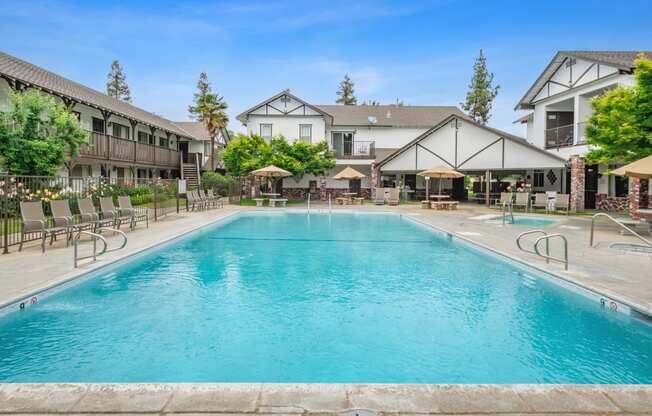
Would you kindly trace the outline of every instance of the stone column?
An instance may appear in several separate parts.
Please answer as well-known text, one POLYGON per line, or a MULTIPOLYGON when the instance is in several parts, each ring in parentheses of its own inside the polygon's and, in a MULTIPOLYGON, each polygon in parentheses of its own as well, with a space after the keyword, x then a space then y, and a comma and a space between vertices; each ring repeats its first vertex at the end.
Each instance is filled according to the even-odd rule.
POLYGON ((327 195, 326 184, 327 186, 326 178, 324 175, 320 175, 319 178, 319 188, 320 200, 324 201, 327 199, 327 195))
POLYGON ((371 163, 371 179, 370 186, 371 194, 371 198, 373 198, 375 194, 375 190, 379 185, 380 173, 379 168, 376 167, 375 163, 371 163))
POLYGON ((648 194, 649 180, 636 178, 632 177, 630 180, 629 189, 629 214, 632 219, 641 219, 642 217, 637 211, 642 208, 648 208, 648 194))
POLYGON ((570 185, 570 209, 575 212, 584 210, 585 204, 585 159, 577 155, 571 156, 570 167, 571 172, 570 185))

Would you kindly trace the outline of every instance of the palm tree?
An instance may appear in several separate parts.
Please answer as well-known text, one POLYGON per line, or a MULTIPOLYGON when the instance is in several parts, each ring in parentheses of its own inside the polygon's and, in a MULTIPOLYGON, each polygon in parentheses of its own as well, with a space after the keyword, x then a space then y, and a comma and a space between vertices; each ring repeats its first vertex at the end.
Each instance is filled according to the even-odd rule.
POLYGON ((197 85, 199 93, 195 93, 194 101, 194 105, 189 106, 189 111, 197 120, 202 122, 209 135, 211 142, 211 170, 215 171, 215 159, 214 155, 215 143, 217 136, 227 127, 229 120, 228 116, 225 111, 229 107, 222 96, 211 92, 210 84, 205 73, 202 73, 197 85))

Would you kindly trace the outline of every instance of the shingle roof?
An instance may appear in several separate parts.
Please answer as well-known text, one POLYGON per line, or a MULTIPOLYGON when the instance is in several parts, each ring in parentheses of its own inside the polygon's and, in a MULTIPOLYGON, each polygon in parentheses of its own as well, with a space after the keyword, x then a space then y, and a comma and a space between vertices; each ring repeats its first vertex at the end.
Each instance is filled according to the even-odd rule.
POLYGON ((192 135, 192 136, 198 140, 202 140, 206 141, 210 140, 210 136, 209 136, 208 132, 202 123, 197 121, 184 121, 180 122, 178 121, 173 122, 185 131, 192 135))
POLYGON ((333 125, 350 126, 368 126, 370 125, 392 127, 417 127, 428 128, 437 124, 442 120, 452 114, 462 115, 461 110, 454 106, 407 106, 385 105, 374 106, 362 105, 317 105, 317 107, 334 117, 333 125), (375 117, 376 123, 370 123, 369 117, 375 117))
POLYGON ((81 103, 113 112, 117 115, 136 120, 140 123, 150 125, 182 136, 195 137, 171 121, 152 113, 148 112, 126 102, 110 97, 105 94, 22 60, 0 51, 0 74, 29 85, 33 85, 49 92, 71 98, 81 103))
POLYGON ((553 58, 520 100, 515 109, 524 109, 531 108, 531 101, 545 84, 550 77, 554 74, 563 63, 565 59, 569 57, 581 59, 600 64, 607 65, 626 71, 631 71, 634 67, 634 62, 638 55, 642 53, 648 58, 652 60, 652 51, 558 51, 553 58))

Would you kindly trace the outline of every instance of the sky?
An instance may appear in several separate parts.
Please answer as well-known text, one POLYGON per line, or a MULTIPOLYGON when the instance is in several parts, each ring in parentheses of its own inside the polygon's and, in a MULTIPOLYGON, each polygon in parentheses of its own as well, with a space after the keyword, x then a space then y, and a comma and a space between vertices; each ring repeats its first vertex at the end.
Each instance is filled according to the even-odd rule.
POLYGON ((459 105, 464 100, 479 50, 483 49, 496 84, 500 85, 489 125, 524 136, 523 126, 511 123, 524 113, 514 112, 515 105, 558 50, 652 50, 652 0, 620 2, 594 1, 466 1, 444 0, 422 1, 275 1, 271 0, 217 1, 62 1, 0 0, 0 50, 103 92, 112 59, 118 59, 124 67, 135 105, 176 121, 189 120, 187 111, 200 72, 207 72, 214 91, 226 97, 232 130, 243 130, 235 115, 285 89, 313 104, 334 104, 338 84, 346 73, 354 80, 357 99, 392 103, 399 99, 409 105, 459 105))

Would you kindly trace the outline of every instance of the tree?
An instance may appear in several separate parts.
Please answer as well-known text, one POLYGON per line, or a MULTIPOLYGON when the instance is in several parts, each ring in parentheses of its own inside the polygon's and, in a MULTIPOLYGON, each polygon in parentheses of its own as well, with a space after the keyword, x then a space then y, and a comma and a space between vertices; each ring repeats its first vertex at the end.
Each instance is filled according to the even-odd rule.
POLYGON ((354 83, 350 78, 347 73, 341 82, 340 82, 338 91, 336 93, 338 97, 336 103, 347 105, 357 105, 357 99, 354 94, 354 83))
POLYGON ((619 87, 608 91, 603 95, 593 98, 590 103, 593 113, 586 122, 586 142, 596 147, 586 155, 590 162, 597 163, 606 163, 617 161, 625 163, 637 160, 652 154, 652 61, 640 55, 635 62, 635 74, 636 84, 632 87, 619 87))
POLYGON ((202 122, 209 135, 211 142, 211 153, 210 157, 211 163, 211 170, 215 171, 215 143, 219 134, 226 129, 229 119, 225 111, 228 107, 223 97, 218 94, 212 92, 210 84, 206 73, 202 72, 197 83, 197 91, 194 95, 194 104, 188 107, 189 114, 198 121, 202 122))
POLYGON ((5 160, 7 170, 12 174, 54 176, 68 158, 68 150, 73 157, 79 155, 79 146, 88 142, 88 134, 82 127, 76 116, 67 110, 63 104, 58 103, 51 97, 34 90, 29 90, 23 93, 10 93, 11 110, 7 112, 0 112, 0 153, 5 160))
POLYGON ((486 64, 486 59, 481 48, 479 55, 474 64, 473 69, 473 76, 466 97, 466 102, 460 104, 463 110, 477 122, 485 125, 489 119, 493 101, 497 95, 500 87, 498 85, 492 86, 494 76, 493 73, 489 73, 486 64))
POLYGON ((230 141, 222 152, 221 155, 226 171, 232 176, 241 177, 246 176, 252 171, 262 167, 264 162, 263 152, 265 151, 265 147, 268 145, 262 137, 258 135, 247 135, 239 133, 230 141))
POLYGON ((131 103, 132 100, 129 87, 126 82, 126 77, 123 69, 118 60, 114 60, 111 65, 111 69, 107 76, 106 91, 108 95, 117 99, 131 103))

